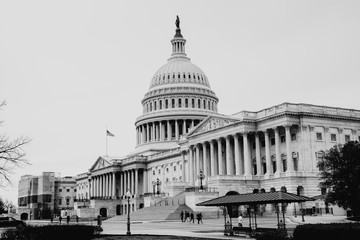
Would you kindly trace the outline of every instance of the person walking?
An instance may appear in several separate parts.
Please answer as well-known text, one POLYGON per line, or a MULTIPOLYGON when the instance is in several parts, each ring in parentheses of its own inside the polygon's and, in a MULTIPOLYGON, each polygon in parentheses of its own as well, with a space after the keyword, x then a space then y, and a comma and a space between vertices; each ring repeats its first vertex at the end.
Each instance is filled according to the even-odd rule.
POLYGON ((100 215, 98 215, 97 220, 97 225, 100 226, 102 225, 102 220, 100 215))
POLYGON ((237 219, 238 223, 238 227, 242 227, 242 222, 243 218, 241 213, 237 219))
POLYGON ((70 220, 70 216, 68 214, 67 219, 67 224, 69 224, 70 220))
POLYGON ((197 217, 198 224, 200 224, 200 222, 203 223, 202 218, 202 216, 201 212, 199 212, 196 217, 197 217))
POLYGON ((59 219, 59 224, 61 225, 62 218, 60 214, 59 219))
POLYGON ((190 215, 188 211, 185 211, 185 221, 186 223, 189 219, 190 215))
POLYGON ((190 217, 190 224, 192 220, 193 224, 194 222, 194 214, 195 213, 191 212, 190 217))
POLYGON ((76 222, 78 223, 79 222, 79 218, 77 214, 76 216, 76 222))
POLYGON ((185 212, 181 211, 180 216, 182 222, 184 222, 184 213, 185 212))

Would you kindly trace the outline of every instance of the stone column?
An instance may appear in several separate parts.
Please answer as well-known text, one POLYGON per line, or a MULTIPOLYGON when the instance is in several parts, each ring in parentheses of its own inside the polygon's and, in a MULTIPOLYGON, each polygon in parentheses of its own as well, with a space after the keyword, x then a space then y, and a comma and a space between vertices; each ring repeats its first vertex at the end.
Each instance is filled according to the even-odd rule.
POLYGON ((276 161, 276 172, 281 173, 279 172, 283 172, 282 171, 281 165, 282 166, 281 162, 280 145, 280 141, 279 132, 277 127, 276 127, 274 128, 273 128, 275 135, 275 145, 276 161))
POLYGON ((210 144, 210 155, 211 163, 210 161, 211 176, 215 176, 216 175, 215 168, 215 154, 214 143, 211 139, 210 144))
POLYGON ((255 134, 255 144, 256 158, 257 172, 257 176, 258 176, 262 175, 261 168, 262 168, 261 165, 260 147, 259 133, 257 131, 255 134))
POLYGON ((195 127, 194 126, 194 120, 191 120, 191 128, 195 127))
POLYGON ((226 139, 226 175, 234 175, 233 170, 234 170, 232 162, 231 146, 230 143, 230 136, 226 136, 225 141, 226 139))
POLYGON ((152 129, 151 134, 151 142, 154 142, 155 140, 155 122, 152 123, 151 131, 152 129))
POLYGON ((186 182, 185 167, 185 153, 183 150, 182 155, 182 176, 183 182, 186 182))
POLYGON ((120 172, 120 186, 119 195, 122 196, 123 194, 123 184, 124 182, 123 175, 124 177, 123 172, 120 172))
POLYGON ((200 170, 200 152, 199 145, 197 145, 195 146, 196 156, 196 165, 194 171, 194 175, 197 176, 200 170))
POLYGON ((265 150, 266 166, 266 174, 271 174, 272 172, 271 160, 270 151, 270 145, 269 134, 267 130, 265 128, 264 132, 265 142, 265 150))
POLYGON ((222 155, 222 150, 221 139, 219 139, 221 138, 217 139, 218 145, 218 160, 219 168, 218 175, 224 175, 224 169, 222 155))
MULTIPOLYGON (((203 149, 203 173, 205 174, 206 180, 209 175, 208 167, 207 160, 208 162, 206 155, 206 144, 205 141, 202 145, 203 149)), ((203 181, 206 182, 207 182, 207 180, 203 181)))
MULTIPOLYGON (((294 170, 294 166, 292 157, 291 148, 291 141, 290 126, 292 125, 285 125, 285 131, 286 145, 287 163, 287 171, 293 172, 294 170)), ((326 136, 323 137, 326 138, 326 136)))
POLYGON ((186 120, 183 120, 183 134, 184 136, 187 132, 186 125, 186 120))
POLYGON ((172 138, 172 127, 170 123, 170 119, 168 122, 168 139, 171 140, 172 138))
POLYGON ((162 121, 159 121, 159 127, 160 139, 159 137, 160 141, 163 141, 164 140, 163 135, 163 128, 162 121))
POLYGON ((235 173, 236 175, 240 175, 241 173, 241 166, 240 157, 239 140, 237 134, 233 134, 234 141, 234 145, 235 161, 235 173))
POLYGON ((147 193, 148 191, 148 171, 145 167, 143 170, 143 194, 147 193))
POLYGON ((178 140, 179 138, 179 127, 178 120, 175 120, 175 139, 178 140))
POLYGON ((193 157, 193 150, 191 145, 189 148, 189 172, 190 186, 194 186, 194 171, 193 162, 194 164, 193 157))
POLYGON ((138 169, 135 169, 134 182, 134 187, 135 187, 134 191, 137 196, 139 195, 138 188, 138 169))
POLYGON ((116 172, 113 172, 112 177, 112 198, 115 199, 116 199, 116 172))
POLYGON ((250 157, 249 146, 248 134, 249 133, 245 132, 243 134, 243 139, 244 157, 244 165, 245 175, 248 176, 252 175, 251 166, 251 161, 250 157))
POLYGON ((150 139, 149 138, 149 131, 150 133, 149 128, 149 123, 147 123, 146 132, 146 142, 148 143, 150 139))

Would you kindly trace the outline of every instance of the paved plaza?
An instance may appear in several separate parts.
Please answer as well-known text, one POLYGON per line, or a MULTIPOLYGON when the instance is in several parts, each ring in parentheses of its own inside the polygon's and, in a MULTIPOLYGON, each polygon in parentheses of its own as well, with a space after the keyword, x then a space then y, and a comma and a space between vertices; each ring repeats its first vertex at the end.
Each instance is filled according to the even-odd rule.
MULTIPOLYGON (((131 227, 131 233, 136 234, 173 235, 209 238, 235 239, 239 239, 239 237, 224 236, 223 232, 224 228, 224 221, 223 217, 218 219, 204 219, 204 224, 190 223, 181 223, 181 221, 162 221, 140 222, 132 222, 131 227)), ((291 231, 299 224, 310 223, 320 223, 343 222, 347 221, 344 216, 304 216, 305 222, 303 223, 301 216, 296 217, 290 216, 292 217, 286 217, 286 227, 291 231)), ((103 234, 125 234, 127 226, 125 222, 118 222, 104 221, 103 226, 103 234)), ((275 228, 277 227, 277 222, 276 215, 272 217, 265 217, 257 218, 258 227, 275 228)), ((246 218, 243 218, 243 226, 248 226, 250 221, 246 218)), ((233 225, 237 224, 236 219, 233 219, 233 225)))
MULTIPOLYGON (((243 237, 233 236, 224 236, 223 232, 224 228, 224 221, 223 217, 218 219, 204 219, 203 224, 191 223, 187 222, 182 224, 181 221, 155 221, 131 222, 131 233, 134 234, 163 235, 188 236, 193 237, 225 239, 238 239, 243 237)), ((286 227, 291 232, 298 224, 319 223, 350 222, 343 216, 336 216, 328 215, 326 216, 305 216, 304 218, 305 222, 302 222, 302 216, 293 217, 295 216, 286 217, 286 227)), ((127 225, 126 221, 103 221, 103 230, 102 234, 117 235, 125 235, 127 230, 127 225)), ((257 218, 258 227, 273 228, 277 228, 277 220, 275 215, 270 217, 261 217, 257 218)), ((43 221, 34 220, 26 222, 31 225, 41 225, 50 224, 50 221, 42 220, 43 221)), ((96 224, 96 221, 88 221, 86 222, 81 222, 78 224, 87 224, 92 225, 96 224)), ((243 218, 243 226, 248 226, 249 222, 248 218, 243 218)), ((233 225, 238 225, 235 217, 232 221, 233 225)), ((53 224, 59 224, 55 220, 53 224)), ((77 224, 74 222, 70 222, 70 224, 77 224)))

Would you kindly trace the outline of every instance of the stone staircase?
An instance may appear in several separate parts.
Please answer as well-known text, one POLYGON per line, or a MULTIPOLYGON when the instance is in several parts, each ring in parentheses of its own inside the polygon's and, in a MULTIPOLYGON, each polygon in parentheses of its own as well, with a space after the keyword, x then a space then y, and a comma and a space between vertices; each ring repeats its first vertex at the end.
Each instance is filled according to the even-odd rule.
MULTIPOLYGON (((180 215, 181 211, 193 211, 191 208, 184 204, 179 204, 181 205, 160 205, 143 208, 131 213, 130 214, 131 221, 141 221, 162 220, 179 220, 180 222, 180 215)), ((127 215, 125 214, 126 215, 121 215, 113 217, 105 221, 112 222, 123 221, 127 221, 127 215)))

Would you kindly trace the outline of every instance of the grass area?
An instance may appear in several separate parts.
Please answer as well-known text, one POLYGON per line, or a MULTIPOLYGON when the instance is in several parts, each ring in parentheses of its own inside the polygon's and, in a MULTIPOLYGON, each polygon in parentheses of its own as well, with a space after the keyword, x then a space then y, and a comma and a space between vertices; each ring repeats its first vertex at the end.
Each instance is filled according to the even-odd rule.
MULTIPOLYGON (((178 240, 182 239, 187 240, 197 240, 195 239, 204 240, 209 238, 190 237, 182 236, 158 235, 129 235, 131 236, 123 235, 115 235, 117 236, 111 235, 104 235, 97 237, 93 238, 93 240, 178 240)), ((211 238, 213 239, 211 240, 217 240, 215 239, 211 238)))

